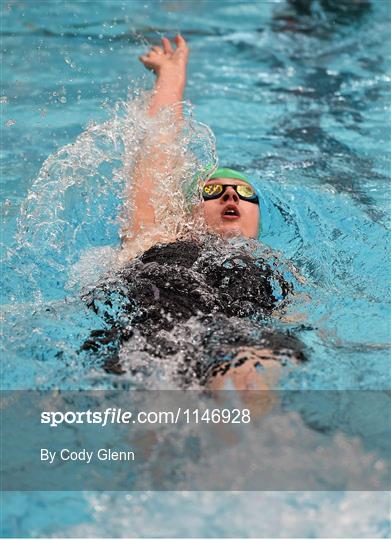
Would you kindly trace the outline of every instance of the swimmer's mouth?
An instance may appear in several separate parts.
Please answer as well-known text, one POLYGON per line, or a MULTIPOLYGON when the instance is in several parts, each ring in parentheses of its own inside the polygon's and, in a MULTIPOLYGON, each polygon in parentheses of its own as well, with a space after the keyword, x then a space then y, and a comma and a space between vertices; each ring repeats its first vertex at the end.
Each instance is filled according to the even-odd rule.
POLYGON ((234 219, 238 219, 240 217, 240 213, 238 209, 235 205, 227 205, 224 209, 222 213, 222 218, 230 220, 234 219))

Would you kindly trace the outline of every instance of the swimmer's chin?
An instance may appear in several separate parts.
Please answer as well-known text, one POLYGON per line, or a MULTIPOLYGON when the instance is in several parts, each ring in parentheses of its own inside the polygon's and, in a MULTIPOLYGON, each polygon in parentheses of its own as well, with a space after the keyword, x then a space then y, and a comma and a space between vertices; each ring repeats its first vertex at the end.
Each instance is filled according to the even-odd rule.
POLYGON ((226 238, 237 237, 241 237, 245 236, 241 228, 238 224, 229 223, 225 223, 214 227, 213 226, 213 231, 221 236, 226 238))

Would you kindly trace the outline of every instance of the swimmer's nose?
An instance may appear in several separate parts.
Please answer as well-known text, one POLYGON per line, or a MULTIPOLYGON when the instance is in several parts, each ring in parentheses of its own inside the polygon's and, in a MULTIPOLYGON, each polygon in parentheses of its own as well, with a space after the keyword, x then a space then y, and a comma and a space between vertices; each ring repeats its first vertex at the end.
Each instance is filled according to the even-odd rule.
POLYGON ((239 198, 236 192, 233 188, 229 186, 226 190, 221 199, 222 199, 222 202, 225 203, 230 200, 233 200, 236 204, 239 202, 239 198))

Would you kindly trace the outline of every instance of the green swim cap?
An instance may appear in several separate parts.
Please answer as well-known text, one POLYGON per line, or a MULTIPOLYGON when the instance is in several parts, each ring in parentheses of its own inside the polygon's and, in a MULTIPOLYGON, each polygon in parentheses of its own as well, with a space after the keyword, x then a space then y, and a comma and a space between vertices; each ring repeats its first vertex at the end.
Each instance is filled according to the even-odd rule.
POLYGON ((221 167, 222 168, 217 168, 213 173, 213 174, 208 177, 207 180, 209 180, 217 178, 229 178, 238 179, 243 181, 250 185, 252 185, 250 181, 249 181, 247 177, 238 171, 229 168, 225 168, 221 167))

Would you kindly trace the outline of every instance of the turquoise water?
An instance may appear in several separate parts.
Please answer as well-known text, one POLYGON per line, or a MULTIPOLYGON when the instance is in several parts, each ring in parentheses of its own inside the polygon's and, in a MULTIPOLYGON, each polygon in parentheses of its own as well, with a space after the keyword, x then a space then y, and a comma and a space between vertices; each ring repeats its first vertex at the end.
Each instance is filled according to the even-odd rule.
MULTIPOLYGON (((367 3, 312 2, 310 12, 284 2, 170 1, 154 2, 2 2, 3 51, 1 108, 4 167, 3 172, 4 320, 3 389, 109 387, 113 381, 76 352, 97 322, 80 301, 80 287, 98 277, 99 263, 109 260, 119 243, 117 218, 124 184, 116 173, 121 167, 122 149, 101 136, 103 122, 118 122, 108 130, 130 130, 123 109, 115 104, 134 99, 135 89, 151 88, 153 78, 136 59, 151 42, 180 30, 188 41, 191 51, 186 98, 194 105, 195 119, 209 125, 215 134, 220 163, 243 170, 254 179, 263 195, 263 242, 292 262, 305 279, 292 306, 292 313, 301 314, 305 329, 300 336, 310 349, 310 361, 283 380, 283 387, 305 389, 389 389, 389 177, 390 168, 389 49, 390 6, 386 0, 367 3)), ((87 494, 55 493, 14 494, 6 496, 4 534, 10 536, 140 535, 257 536, 388 535, 388 495, 379 493, 183 493, 87 494), (267 520, 259 517, 264 504, 272 508, 267 520), (336 522, 334 515, 343 513, 344 518, 336 522)))

